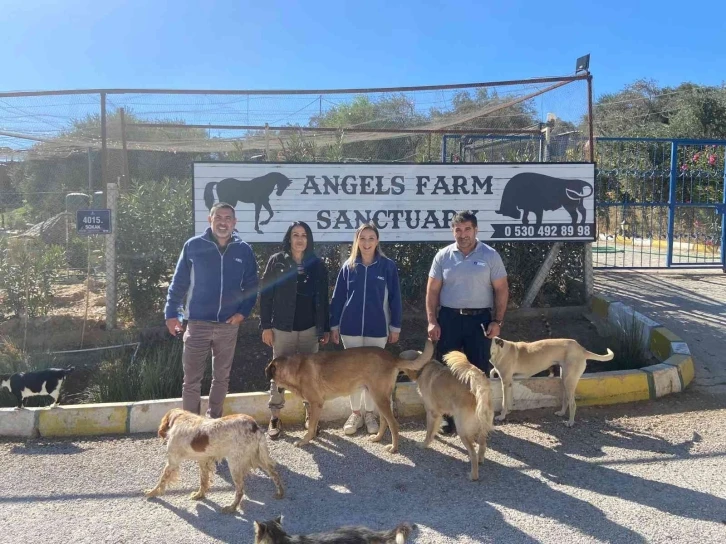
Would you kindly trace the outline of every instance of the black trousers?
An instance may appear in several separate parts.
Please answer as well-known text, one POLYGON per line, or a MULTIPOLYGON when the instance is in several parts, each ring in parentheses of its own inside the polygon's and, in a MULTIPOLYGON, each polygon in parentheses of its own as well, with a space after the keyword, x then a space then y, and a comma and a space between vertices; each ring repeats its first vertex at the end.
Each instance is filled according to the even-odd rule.
POLYGON ((482 324, 486 328, 492 319, 490 310, 486 310, 476 315, 462 315, 456 310, 441 306, 438 316, 438 320, 441 330, 441 335, 437 347, 437 359, 443 362, 442 356, 451 351, 462 351, 471 363, 489 375, 489 371, 492 367, 490 361, 490 352, 491 340, 485 336, 482 324))

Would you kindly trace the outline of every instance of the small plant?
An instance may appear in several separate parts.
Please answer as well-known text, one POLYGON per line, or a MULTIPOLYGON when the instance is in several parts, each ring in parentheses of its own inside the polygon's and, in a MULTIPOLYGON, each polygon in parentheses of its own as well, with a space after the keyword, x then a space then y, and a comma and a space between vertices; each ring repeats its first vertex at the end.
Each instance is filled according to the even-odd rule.
POLYGON ((643 325, 632 315, 624 318, 617 324, 609 324, 607 336, 611 343, 615 356, 612 364, 619 370, 637 369, 650 365, 649 356, 643 344, 642 336, 643 334, 643 325))
MULTIPOLYGON (((178 398, 182 395, 183 377, 182 355, 183 343, 175 339, 169 339, 147 346, 141 346, 132 354, 126 354, 105 360, 98 369, 89 392, 89 402, 124 402, 173 398, 178 398)), ((209 364, 201 387, 208 389, 211 377, 211 368, 209 364)))
POLYGON ((33 317, 46 314, 52 306, 54 297, 53 284, 62 268, 66 267, 63 247, 53 245, 47 245, 40 241, 32 240, 20 240, 9 243, 4 237, 0 242, 0 288, 5 294, 0 300, 0 308, 16 316, 26 315, 33 317))

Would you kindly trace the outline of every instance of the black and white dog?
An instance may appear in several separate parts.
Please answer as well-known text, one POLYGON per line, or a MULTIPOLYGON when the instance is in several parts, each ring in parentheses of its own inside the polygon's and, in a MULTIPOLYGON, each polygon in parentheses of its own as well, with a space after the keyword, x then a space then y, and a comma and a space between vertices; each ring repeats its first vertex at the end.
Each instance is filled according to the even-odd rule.
POLYGON ((389 531, 375 531, 359 526, 346 526, 329 532, 304 535, 290 535, 282 529, 282 515, 275 519, 263 522, 254 521, 255 539, 255 544, 405 544, 406 540, 417 528, 416 524, 403 523, 389 531))
POLYGON ((22 372, 9 375, 0 376, 0 389, 7 388, 15 397, 17 401, 17 409, 22 408, 25 403, 25 399, 32 396, 48 395, 52 397, 54 401, 52 408, 58 405, 61 386, 67 375, 74 371, 74 366, 64 369, 51 368, 43 370, 31 372, 22 372))

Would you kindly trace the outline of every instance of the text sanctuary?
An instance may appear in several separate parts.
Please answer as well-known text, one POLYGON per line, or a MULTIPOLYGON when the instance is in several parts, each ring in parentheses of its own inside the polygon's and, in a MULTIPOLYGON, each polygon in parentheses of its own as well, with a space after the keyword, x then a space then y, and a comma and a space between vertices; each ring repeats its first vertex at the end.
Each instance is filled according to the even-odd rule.
MULTIPOLYGON (((322 209, 317 212, 317 228, 322 230, 333 229, 353 230, 362 222, 372 222, 380 229, 448 229, 452 218, 456 214, 456 210, 400 210, 396 209, 360 210, 336 210, 322 209)), ((304 195, 402 195, 407 189, 402 175, 391 176, 389 180, 384 176, 349 175, 343 176, 323 176, 319 178, 309 175, 301 192, 304 195)), ((492 195, 492 175, 482 180, 477 176, 436 176, 433 180, 431 176, 415 175, 415 195, 423 195, 427 192, 432 195, 492 195)))

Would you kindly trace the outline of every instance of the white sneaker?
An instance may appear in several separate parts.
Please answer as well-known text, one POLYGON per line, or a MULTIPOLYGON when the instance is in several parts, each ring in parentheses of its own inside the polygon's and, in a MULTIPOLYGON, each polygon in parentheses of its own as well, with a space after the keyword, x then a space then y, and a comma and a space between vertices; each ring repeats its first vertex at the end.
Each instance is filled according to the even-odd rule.
POLYGON ((346 421, 344 425, 344 433, 347 435, 354 435, 364 424, 364 420, 362 415, 358 412, 353 412, 346 421))
POLYGON ((375 414, 371 411, 367 411, 364 416, 364 420, 366 428, 368 434, 377 434, 379 431, 379 424, 376 419, 375 414))

